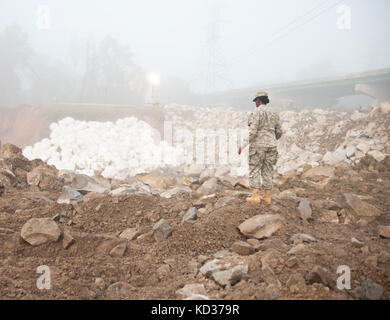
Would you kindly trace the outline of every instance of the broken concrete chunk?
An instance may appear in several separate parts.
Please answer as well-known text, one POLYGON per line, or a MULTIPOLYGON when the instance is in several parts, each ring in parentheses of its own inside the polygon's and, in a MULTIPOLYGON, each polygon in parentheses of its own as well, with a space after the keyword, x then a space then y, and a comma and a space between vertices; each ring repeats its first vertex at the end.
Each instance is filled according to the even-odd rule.
POLYGON ((21 237, 30 244, 34 246, 40 245, 49 242, 54 242, 58 241, 61 235, 61 231, 56 223, 52 219, 48 218, 32 218, 27 222, 23 225, 21 232, 21 237))
POLYGON ((258 215, 251 218, 245 221, 238 227, 241 233, 249 237, 253 237, 259 239, 268 238, 281 228, 284 224, 284 218, 276 213, 276 215, 270 214, 263 215, 258 215))

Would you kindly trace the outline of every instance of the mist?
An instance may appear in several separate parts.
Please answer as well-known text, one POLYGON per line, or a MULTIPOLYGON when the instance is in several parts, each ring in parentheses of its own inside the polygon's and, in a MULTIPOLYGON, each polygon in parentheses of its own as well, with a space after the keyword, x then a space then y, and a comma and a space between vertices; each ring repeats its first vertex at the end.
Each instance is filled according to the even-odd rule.
POLYGON ((153 97, 149 73, 159 74, 160 83, 152 89, 161 103, 212 104, 202 95, 248 88, 266 88, 271 85, 350 74, 389 67, 390 45, 390 23, 385 15, 390 8, 387 0, 364 1, 360 0, 332 1, 328 0, 268 1, 189 1, 168 0, 163 2, 154 0, 142 1, 48 1, 6 1, 0 3, 0 56, 1 76, 0 106, 10 107, 22 104, 85 103, 144 105, 153 97))

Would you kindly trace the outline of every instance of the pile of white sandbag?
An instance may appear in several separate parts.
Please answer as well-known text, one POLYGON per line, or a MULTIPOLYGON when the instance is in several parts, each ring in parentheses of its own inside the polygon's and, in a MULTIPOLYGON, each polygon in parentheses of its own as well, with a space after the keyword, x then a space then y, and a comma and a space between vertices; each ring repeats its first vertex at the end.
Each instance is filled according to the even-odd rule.
POLYGON ((110 122, 80 121, 70 118, 66 118, 50 126, 51 132, 50 137, 24 149, 23 154, 30 160, 39 158, 60 169, 71 170, 92 176, 100 173, 105 177, 119 179, 123 179, 141 172, 146 172, 167 164, 176 165, 177 151, 163 142, 158 141, 158 132, 145 122, 132 117, 118 120, 114 123, 110 122))
MULTIPOLYGON (((163 167, 187 170, 210 168, 224 171, 228 167, 231 175, 247 175, 248 148, 238 157, 237 148, 247 132, 247 121, 249 113, 226 107, 213 108, 184 106, 173 104, 164 107, 165 123, 169 129, 163 134, 170 133, 161 140, 157 131, 148 124, 133 117, 110 122, 79 121, 68 117, 51 125, 50 137, 24 149, 23 153, 30 160, 39 158, 60 169, 72 170, 89 175, 102 174, 106 178, 124 179, 129 176, 163 167), (197 134, 202 131, 207 137, 197 134)), ((290 170, 301 169, 307 164, 314 166, 325 164, 333 165, 342 161, 356 163, 368 153, 381 162, 390 152, 389 133, 390 123, 390 104, 384 104, 379 107, 368 107, 350 112, 345 112, 323 109, 317 109, 294 111, 284 111, 279 113, 284 134, 278 143, 279 157, 276 169, 281 174, 290 170)))

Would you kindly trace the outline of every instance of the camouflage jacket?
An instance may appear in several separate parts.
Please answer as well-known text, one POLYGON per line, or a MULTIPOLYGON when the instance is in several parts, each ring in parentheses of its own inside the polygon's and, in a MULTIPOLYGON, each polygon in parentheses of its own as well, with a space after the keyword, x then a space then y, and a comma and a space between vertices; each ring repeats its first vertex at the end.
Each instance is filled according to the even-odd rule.
POLYGON ((249 139, 246 139, 243 148, 244 148, 249 144, 255 149, 259 147, 276 147, 277 143, 276 141, 281 137, 282 133, 279 115, 275 113, 267 106, 258 106, 250 115, 248 120, 249 132, 249 139))

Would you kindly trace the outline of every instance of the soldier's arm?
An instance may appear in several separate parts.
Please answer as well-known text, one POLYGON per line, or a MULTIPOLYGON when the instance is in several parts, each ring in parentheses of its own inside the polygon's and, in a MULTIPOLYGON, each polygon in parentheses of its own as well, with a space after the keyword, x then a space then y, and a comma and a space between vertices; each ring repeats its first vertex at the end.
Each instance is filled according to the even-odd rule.
POLYGON ((281 126, 280 119, 279 115, 276 115, 276 119, 275 132, 276 139, 279 140, 281 137, 283 133, 282 130, 281 126))
POLYGON ((246 148, 249 144, 253 142, 253 141, 257 135, 258 130, 261 118, 261 113, 255 111, 248 120, 249 131, 248 138, 247 140, 246 138, 242 147, 242 150, 246 148))

